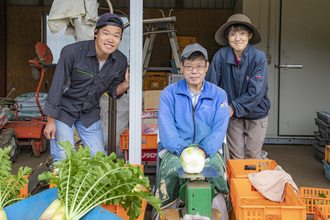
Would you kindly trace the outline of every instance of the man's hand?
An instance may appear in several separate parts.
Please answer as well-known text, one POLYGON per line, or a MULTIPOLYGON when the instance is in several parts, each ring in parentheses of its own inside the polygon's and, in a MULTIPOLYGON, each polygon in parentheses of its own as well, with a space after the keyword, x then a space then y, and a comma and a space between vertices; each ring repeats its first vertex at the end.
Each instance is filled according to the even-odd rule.
POLYGON ((125 80, 128 84, 129 85, 130 76, 129 65, 126 70, 125 76, 125 80))
POLYGON ((130 80, 129 73, 129 67, 127 67, 125 75, 125 80, 123 82, 118 85, 116 92, 117 96, 120 96, 121 95, 129 89, 129 78, 130 80))
POLYGON ((47 123, 44 129, 44 134, 47 140, 48 139, 55 139, 56 126, 55 123, 55 118, 48 116, 47 119, 47 123))

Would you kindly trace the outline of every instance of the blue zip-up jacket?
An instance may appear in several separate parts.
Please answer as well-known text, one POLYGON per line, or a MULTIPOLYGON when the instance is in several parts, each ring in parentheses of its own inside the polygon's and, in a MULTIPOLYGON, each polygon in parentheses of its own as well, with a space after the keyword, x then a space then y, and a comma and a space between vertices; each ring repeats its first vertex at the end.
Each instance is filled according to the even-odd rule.
POLYGON ((195 143, 199 143, 199 148, 202 148, 206 153, 208 157, 212 157, 221 147, 226 133, 230 114, 227 102, 227 95, 225 91, 217 86, 204 80, 204 88, 202 93, 199 98, 194 110, 192 105, 192 101, 188 92, 186 80, 185 79, 167 86, 160 95, 159 102, 158 119, 159 133, 161 142, 160 147, 160 151, 164 148, 173 153, 179 156, 184 148, 189 147, 189 144, 195 143))
POLYGON ((207 73, 206 80, 211 82, 221 87, 227 92, 229 105, 233 108, 234 116, 238 118, 253 119, 260 119, 265 117, 268 115, 268 111, 270 107, 270 102, 267 95, 268 89, 268 66, 266 57, 263 51, 257 49, 250 44, 248 44, 243 53, 238 66, 236 62, 233 49, 229 46, 221 48, 214 56, 207 73))

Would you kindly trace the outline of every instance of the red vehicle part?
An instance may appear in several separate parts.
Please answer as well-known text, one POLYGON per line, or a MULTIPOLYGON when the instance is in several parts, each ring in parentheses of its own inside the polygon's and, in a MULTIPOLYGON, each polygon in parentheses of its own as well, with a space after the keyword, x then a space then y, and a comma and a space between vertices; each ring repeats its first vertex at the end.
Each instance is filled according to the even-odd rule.
POLYGON ((17 134, 18 144, 22 146, 23 145, 31 145, 35 156, 39 156, 41 152, 45 151, 46 149, 46 141, 43 132, 44 127, 46 123, 45 121, 36 120, 33 120, 29 121, 12 121, 8 122, 6 128, 10 128, 14 129, 17 134))
POLYGON ((34 118, 30 120, 18 120, 18 113, 17 102, 16 105, 16 119, 13 121, 8 121, 4 127, 7 129, 13 129, 17 133, 18 145, 31 145, 35 156, 39 156, 41 152, 46 151, 46 140, 43 131, 46 124, 46 119, 42 111, 42 109, 38 99, 40 90, 44 76, 44 66, 52 63, 53 57, 51 52, 47 45, 40 42, 38 42, 35 47, 35 51, 38 57, 33 60, 29 60, 29 62, 33 67, 36 70, 40 73, 40 77, 37 89, 36 90, 36 103, 40 112, 42 117, 38 118, 34 118))

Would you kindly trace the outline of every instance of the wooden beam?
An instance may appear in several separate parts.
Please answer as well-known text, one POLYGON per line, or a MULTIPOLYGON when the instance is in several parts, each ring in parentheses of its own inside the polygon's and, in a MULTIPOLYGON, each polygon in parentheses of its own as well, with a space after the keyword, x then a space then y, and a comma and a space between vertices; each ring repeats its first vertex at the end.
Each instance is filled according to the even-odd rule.
POLYGON ((0 1, 0 27, 2 27, 0 31, 0 97, 5 97, 7 93, 7 44, 7 26, 6 5, 6 1, 0 1))

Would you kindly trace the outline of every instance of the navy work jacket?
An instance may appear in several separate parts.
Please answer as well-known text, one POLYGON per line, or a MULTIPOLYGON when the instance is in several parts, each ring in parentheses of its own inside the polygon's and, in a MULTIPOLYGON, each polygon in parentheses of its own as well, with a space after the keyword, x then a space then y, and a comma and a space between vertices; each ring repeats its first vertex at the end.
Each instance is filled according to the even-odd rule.
POLYGON ((211 82, 219 86, 227 92, 228 97, 228 101, 234 112, 234 116, 238 118, 253 119, 259 119, 267 117, 270 106, 270 102, 267 95, 268 89, 268 66, 266 57, 263 51, 257 49, 250 44, 248 44, 243 53, 239 65, 237 65, 233 49, 229 46, 221 48, 214 56, 206 76, 206 80, 211 82))

